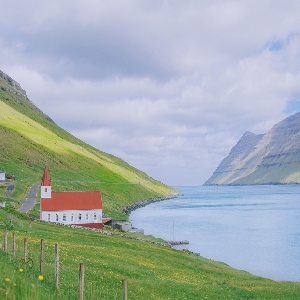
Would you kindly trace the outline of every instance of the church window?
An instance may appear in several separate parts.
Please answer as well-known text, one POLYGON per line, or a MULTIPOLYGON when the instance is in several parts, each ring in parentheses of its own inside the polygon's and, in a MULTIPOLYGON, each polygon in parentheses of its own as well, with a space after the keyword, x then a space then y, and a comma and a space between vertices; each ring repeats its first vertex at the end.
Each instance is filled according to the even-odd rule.
POLYGON ((94 215, 94 220, 96 220, 97 216, 95 212, 94 215))
POLYGON ((74 215, 72 213, 71 217, 71 221, 75 220, 74 219, 74 215))
POLYGON ((58 221, 59 220, 58 215, 57 213, 56 215, 56 221, 58 221))
POLYGON ((50 221, 50 214, 48 214, 48 221, 50 221))
POLYGON ((90 219, 89 218, 88 213, 86 213, 86 220, 90 219))
POLYGON ((66 221, 66 214, 63 214, 63 221, 66 221))
POLYGON ((79 213, 78 218, 80 222, 81 220, 81 213, 79 213))

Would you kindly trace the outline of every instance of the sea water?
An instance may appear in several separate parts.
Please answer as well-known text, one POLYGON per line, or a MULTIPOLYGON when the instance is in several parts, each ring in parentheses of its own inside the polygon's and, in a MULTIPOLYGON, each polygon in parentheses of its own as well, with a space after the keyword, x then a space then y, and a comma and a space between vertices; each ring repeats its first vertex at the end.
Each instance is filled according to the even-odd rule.
POLYGON ((133 227, 143 228, 146 234, 172 241, 188 240, 190 244, 177 246, 177 249, 186 248, 207 258, 223 262, 237 269, 244 270, 256 275, 280 281, 283 280, 300 281, 300 185, 276 185, 271 186, 221 186, 175 187, 183 195, 177 198, 150 204, 131 213, 130 217, 133 227))

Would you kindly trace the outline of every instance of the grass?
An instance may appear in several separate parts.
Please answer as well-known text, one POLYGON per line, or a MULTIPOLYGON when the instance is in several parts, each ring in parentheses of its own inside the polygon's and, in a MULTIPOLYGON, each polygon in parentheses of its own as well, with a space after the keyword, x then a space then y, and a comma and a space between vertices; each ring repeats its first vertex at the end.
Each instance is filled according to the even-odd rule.
POLYGON ((0 263, 3 267, 0 278, 0 288, 3 293, 9 291, 6 299, 78 299, 78 280, 79 262, 85 262, 85 299, 122 299, 122 279, 126 278, 128 283, 129 299, 296 299, 300 298, 300 284, 291 282, 277 282, 252 275, 246 272, 233 269, 225 264, 213 261, 194 255, 187 251, 180 251, 165 246, 153 244, 162 242, 152 237, 142 236, 145 241, 135 240, 142 237, 135 234, 127 234, 114 231, 97 232, 38 222, 32 222, 32 229, 29 229, 29 218, 8 208, 0 209, 1 232, 8 227, 9 233, 8 237, 9 245, 8 253, 0 252, 0 263), (54 283, 54 243, 59 243, 60 271, 60 290, 56 291, 54 283), (44 279, 41 283, 37 278, 40 274, 39 269, 39 251, 41 238, 45 239, 45 264, 44 279), (26 236, 29 242, 29 257, 34 263, 26 268, 23 261, 23 241, 26 236), (17 243, 16 259, 11 255, 11 239, 14 231, 17 243), (19 272, 19 267, 27 272, 19 272), (6 282, 4 278, 9 278, 11 282, 6 282), (11 218, 13 227, 9 226, 11 218))
POLYGON ((55 290, 48 287, 46 283, 38 279, 38 275, 34 274, 31 270, 26 270, 26 268, 22 265, 18 259, 14 259, 9 255, 2 251, 0 251, 0 263, 3 268, 2 270, 6 277, 1 279, 0 288, 0 299, 51 299, 53 296, 48 294, 55 294, 55 290))
POLYGON ((4 194, 7 188, 7 186, 3 184, 0 184, 0 196, 1 198, 4 194))
MULTIPOLYGON (((116 157, 100 151, 74 137, 55 124, 52 120, 35 107, 29 100, 0 89, 0 109, 1 113, 0 124, 0 169, 16 176, 15 187, 12 196, 16 198, 24 199, 30 186, 34 183, 39 181, 43 171, 43 166, 46 160, 50 170, 50 175, 52 179, 53 190, 59 191, 68 190, 100 190, 103 196, 104 213, 119 219, 127 218, 121 211, 126 206, 140 200, 170 195, 176 193, 175 190, 155 180, 116 157)), ((0 80, 0 86, 8 87, 4 81, 0 80)))

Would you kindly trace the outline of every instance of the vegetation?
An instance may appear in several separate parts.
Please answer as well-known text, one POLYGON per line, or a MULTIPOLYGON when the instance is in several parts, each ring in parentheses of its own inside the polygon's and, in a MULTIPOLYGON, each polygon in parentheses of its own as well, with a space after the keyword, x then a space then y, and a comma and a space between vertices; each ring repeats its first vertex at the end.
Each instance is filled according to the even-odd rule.
POLYGON ((2 268, 0 279, 0 296, 7 294, 5 299, 78 299, 78 278, 79 262, 85 262, 85 299, 122 299, 122 279, 126 278, 128 283, 128 299, 247 299, 298 299, 300 295, 300 283, 278 282, 253 276, 246 272, 234 270, 223 263, 215 262, 193 254, 187 251, 179 251, 165 246, 153 244, 154 241, 161 242, 151 237, 142 236, 146 241, 134 240, 138 235, 109 231, 98 232, 55 225, 34 221, 30 230, 28 218, 8 208, 1 208, 0 213, 2 232, 5 227, 9 229, 8 242, 9 240, 8 254, 0 250, 0 264, 2 268), (60 290, 56 291, 54 281, 54 243, 59 243, 60 271, 60 290), (44 274, 40 274, 39 267, 40 238, 45 239, 45 269, 44 274), (29 252, 30 264, 26 265, 23 260, 23 241, 26 236, 29 241, 29 252), (15 259, 11 253, 12 249, 11 242, 13 231, 16 237, 17 250, 15 259), (44 276, 42 282, 38 278, 39 274, 44 276), (9 224, 12 218, 12 226, 9 224))
MULTIPOLYGON (((187 251, 178 251, 171 248, 163 241, 153 237, 130 234, 110 230, 96 231, 61 226, 38 221, 31 221, 28 215, 19 213, 14 209, 19 203, 13 199, 4 199, 5 186, 0 185, 0 202, 6 201, 8 205, 0 210, 0 265, 2 270, 0 278, 0 299, 78 299, 78 271, 80 261, 85 263, 85 299, 122 299, 122 279, 126 278, 128 283, 128 299, 275 299, 300 299, 300 284, 291 282, 278 282, 254 276, 246 272, 235 270, 223 263, 211 261, 187 251), (59 243, 60 271, 59 291, 54 287, 54 244, 59 243), (39 269, 40 239, 45 239, 45 268, 42 275, 39 269), (24 237, 29 240, 29 259, 26 264, 23 258, 23 249, 24 237), (8 230, 8 252, 3 251, 4 229, 8 230), (12 236, 14 232, 16 239, 16 256, 12 256, 12 236)), ((59 127, 28 100, 6 90, 13 88, 0 78, 0 168, 16 177, 13 198, 24 198, 29 187, 40 179, 45 159, 50 169, 53 190, 101 190, 104 202, 104 212, 115 218, 125 218, 119 209, 139 200, 170 195, 177 191, 151 178, 114 156, 101 152, 77 139, 59 127)), ((39 205, 36 205, 29 215, 38 215, 39 205)))
POLYGON ((84 143, 68 133, 54 123, 49 117, 44 114, 31 102, 27 99, 2 89, 8 88, 7 83, 0 79, 0 109, 1 113, 0 124, 0 168, 10 174, 14 174, 16 178, 15 187, 12 197, 24 199, 28 189, 32 184, 39 181, 43 173, 43 167, 46 161, 49 167, 53 190, 57 191, 68 190, 100 190, 103 197, 104 213, 116 218, 127 218, 120 210, 128 205, 140 200, 170 195, 176 193, 175 190, 157 181, 118 158, 100 151, 84 143))

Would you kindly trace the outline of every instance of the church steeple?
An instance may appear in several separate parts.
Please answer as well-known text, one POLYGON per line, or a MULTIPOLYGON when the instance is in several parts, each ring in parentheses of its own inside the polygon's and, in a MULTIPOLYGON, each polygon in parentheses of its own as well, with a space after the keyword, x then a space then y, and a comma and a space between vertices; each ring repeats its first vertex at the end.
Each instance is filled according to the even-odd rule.
POLYGON ((48 167, 46 166, 45 165, 44 172, 41 185, 41 198, 51 198, 51 184, 50 177, 48 171, 48 167))
POLYGON ((49 177, 48 168, 45 164, 44 173, 42 179, 42 184, 40 185, 45 186, 51 186, 50 175, 49 177))

